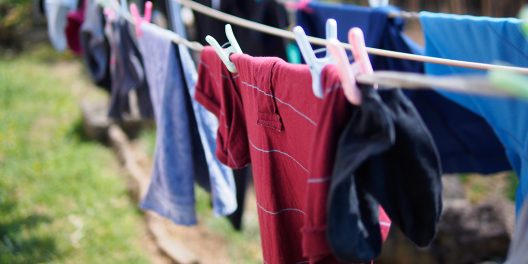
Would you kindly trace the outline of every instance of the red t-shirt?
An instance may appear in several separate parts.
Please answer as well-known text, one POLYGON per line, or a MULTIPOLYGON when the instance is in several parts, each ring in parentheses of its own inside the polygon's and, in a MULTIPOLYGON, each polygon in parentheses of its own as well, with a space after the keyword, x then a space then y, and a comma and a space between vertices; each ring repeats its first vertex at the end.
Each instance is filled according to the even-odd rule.
POLYGON ((344 96, 336 70, 333 66, 325 67, 322 76, 322 83, 325 95, 323 99, 316 98, 312 91, 311 76, 307 66, 290 64, 278 58, 262 57, 253 57, 246 55, 234 54, 229 57, 237 68, 238 74, 229 72, 212 48, 206 47, 202 53, 199 69, 199 78, 196 89, 196 100, 217 116, 220 124, 218 134, 216 153, 220 161, 233 168, 240 168, 251 162, 255 186, 264 263, 308 263, 331 255, 326 238, 326 206, 329 178, 332 172, 339 136, 345 126, 351 111, 351 106, 344 96))

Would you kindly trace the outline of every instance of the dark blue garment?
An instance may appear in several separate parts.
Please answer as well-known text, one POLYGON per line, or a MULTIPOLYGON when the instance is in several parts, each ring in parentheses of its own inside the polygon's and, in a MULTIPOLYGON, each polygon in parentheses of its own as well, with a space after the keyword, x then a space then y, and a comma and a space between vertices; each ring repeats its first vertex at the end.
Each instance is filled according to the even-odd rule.
POLYGON ((81 28, 80 39, 82 47, 84 60, 87 67, 87 69, 95 84, 108 91, 111 89, 110 66, 110 49, 108 41, 104 33, 104 19, 102 9, 95 0, 87 0, 86 3, 84 21, 81 28))
POLYGON ((153 118, 153 113, 148 86, 145 77, 143 65, 143 59, 135 43, 135 36, 131 35, 129 22, 123 19, 119 19, 111 23, 107 34, 110 43, 111 53, 110 65, 111 81, 111 96, 108 116, 117 120, 129 119, 153 118))
POLYGON ((347 126, 340 136, 328 197, 328 228, 327 237, 333 252, 338 259, 354 263, 368 262, 376 258, 380 252, 382 243, 378 209, 380 204, 394 225, 398 226, 404 235, 419 246, 427 246, 433 240, 442 209, 440 161, 432 137, 412 104, 402 91, 394 89, 379 92, 371 87, 360 87, 364 100, 360 106, 354 108, 347 126))
MULTIPOLYGON (((511 169, 502 146, 490 127, 483 118, 451 101, 431 90, 421 90, 419 91, 406 91, 406 95, 411 99, 431 133, 441 157, 443 173, 477 172, 482 173, 491 173, 511 169)), ((338 38, 343 42, 348 42, 347 34, 351 27, 360 27, 364 31, 366 45, 370 47, 409 53, 422 53, 421 49, 403 34, 404 20, 396 18, 389 18, 388 14, 398 10, 392 7, 379 8, 375 9, 343 4, 328 4, 313 2, 309 5, 312 12, 298 11, 297 16, 297 23, 305 29, 306 34, 324 38, 326 20, 330 18, 336 19, 338 27, 338 38)), ((423 73, 424 69, 423 63, 371 55, 371 60, 374 70, 388 70, 423 73)))
MULTIPOLYGON (((219 161, 215 154, 216 146, 217 132, 219 124, 217 118, 200 104, 196 100, 192 100, 193 107, 199 134, 207 162, 210 174, 211 196, 215 215, 229 215, 237 210, 238 196, 237 191, 238 185, 236 181, 241 179, 235 178, 231 169, 219 161)), ((195 92, 195 88, 198 77, 197 68, 188 47, 182 45, 178 45, 179 57, 187 86, 190 95, 194 99, 195 92)), ((187 36, 183 22, 180 15, 181 9, 180 4, 173 1, 169 2, 171 16, 170 20, 175 32, 184 38, 188 37, 187 36)), ((245 179, 241 180, 245 183, 245 179)))
POLYGON ((178 224, 185 225, 192 225, 196 223, 194 187, 195 180, 209 189, 209 174, 194 115, 191 99, 185 81, 179 58, 178 48, 172 43, 171 37, 152 27, 143 27, 143 36, 138 39, 138 44, 141 52, 144 56, 145 71, 151 94, 157 127, 156 146, 151 182, 148 191, 141 204, 142 208, 154 211, 178 224))
MULTIPOLYGON (((493 63, 499 61, 518 66, 528 67, 528 42, 520 30, 521 21, 517 19, 507 18, 500 19, 494 18, 438 14, 422 12, 420 18, 426 39, 426 54, 437 57, 485 63, 493 63)), ((442 92, 442 94, 485 118, 492 127, 504 146, 510 162, 520 179, 520 187, 517 192, 517 209, 519 209, 524 198, 528 193, 528 102, 520 99, 489 97, 448 92, 442 92)), ((426 73, 437 75, 462 74, 486 74, 482 71, 440 65, 426 64, 426 73)))

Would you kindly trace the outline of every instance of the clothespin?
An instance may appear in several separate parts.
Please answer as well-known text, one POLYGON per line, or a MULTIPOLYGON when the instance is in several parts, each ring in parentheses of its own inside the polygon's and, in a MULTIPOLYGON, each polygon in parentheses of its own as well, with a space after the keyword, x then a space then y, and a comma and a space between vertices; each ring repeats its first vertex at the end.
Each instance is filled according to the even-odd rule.
POLYGON ((313 11, 309 6, 310 0, 301 0, 297 2, 288 2, 285 4, 286 8, 290 9, 291 10, 301 10, 310 13, 314 12, 313 11))
POLYGON ((213 48, 222 61, 226 66, 231 73, 236 73, 237 71, 235 66, 230 60, 229 56, 234 53, 241 54, 243 53, 235 37, 234 36, 232 28, 230 24, 225 24, 225 32, 230 46, 224 49, 218 42, 215 38, 209 35, 206 36, 206 40, 213 48))
POLYGON ((355 62, 359 64, 361 74, 369 74, 373 73, 373 69, 366 48, 363 31, 359 28, 356 27, 349 30, 348 39, 351 46, 354 57, 355 62))
POLYGON ((359 70, 358 64, 357 63, 350 65, 345 49, 341 46, 341 42, 336 39, 333 39, 328 41, 327 47, 333 59, 336 63, 336 65, 343 89, 345 95, 349 102, 355 105, 361 105, 361 94, 356 84, 356 76, 359 70))
POLYGON ((127 5, 127 0, 119 0, 119 5, 121 9, 122 12, 128 12, 127 8, 128 4, 127 5))
POLYGON ((142 18, 140 15, 137 7, 134 3, 130 4, 130 11, 134 21, 135 25, 136 34, 139 38, 142 35, 141 26, 142 23, 145 22, 149 23, 152 15, 152 6, 153 8, 152 2, 148 1, 146 1, 144 7, 144 15, 142 18))
POLYGON ((378 7, 385 6, 389 5, 389 1, 387 0, 369 0, 369 3, 370 7, 378 7))
POLYGON ((114 21, 116 19, 116 15, 115 11, 111 8, 109 7, 105 7, 103 12, 105 16, 107 21, 114 21))
MULTIPOLYGON (((314 95, 319 98, 323 98, 323 92, 320 79, 321 74, 324 67, 328 64, 332 62, 332 57, 331 59, 330 53, 327 52, 325 58, 317 58, 314 51, 311 46, 305 33, 302 27, 296 26, 294 29, 295 38, 300 50, 303 57, 308 66, 309 66, 312 79, 312 87, 314 95)), ((337 38, 337 24, 335 19, 328 19, 326 23, 326 39, 328 40, 337 38)))
POLYGON ((336 39, 330 40, 327 45, 332 57, 336 62, 338 71, 342 84, 345 95, 350 102, 355 105, 361 104, 361 94, 356 84, 356 75, 361 74, 372 74, 373 70, 368 55, 365 44, 362 30, 358 28, 352 28, 349 32, 348 36, 354 59, 354 62, 351 66, 345 51, 341 43, 336 39))

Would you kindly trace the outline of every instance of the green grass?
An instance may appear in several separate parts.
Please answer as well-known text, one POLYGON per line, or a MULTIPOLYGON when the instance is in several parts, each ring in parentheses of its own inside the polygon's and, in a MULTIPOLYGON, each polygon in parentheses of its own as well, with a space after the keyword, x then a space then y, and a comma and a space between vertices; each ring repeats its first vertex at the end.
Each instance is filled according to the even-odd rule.
MULTIPOLYGON (((0 263, 147 263, 148 259, 141 245, 141 240, 144 233, 140 214, 127 195, 125 179, 120 176, 119 167, 109 149, 99 144, 84 140, 80 129, 81 115, 73 87, 79 83, 79 74, 68 74, 55 67, 63 58, 45 48, 30 54, 10 58, 0 57, 0 263)), ((70 61, 68 65, 77 65, 70 61)))
POLYGON ((515 201, 515 200, 517 189, 519 185, 519 179, 515 172, 510 172, 507 177, 507 184, 506 191, 506 195, 511 201, 515 201))
POLYGON ((210 195, 200 188, 196 188, 197 204, 197 211, 200 222, 207 226, 208 230, 221 237, 228 243, 228 254, 231 260, 231 263, 250 264, 255 263, 262 263, 262 259, 260 245, 260 238, 258 222, 256 212, 245 212, 244 218, 243 229, 241 232, 234 230, 231 225, 225 217, 215 217, 210 206, 210 195))

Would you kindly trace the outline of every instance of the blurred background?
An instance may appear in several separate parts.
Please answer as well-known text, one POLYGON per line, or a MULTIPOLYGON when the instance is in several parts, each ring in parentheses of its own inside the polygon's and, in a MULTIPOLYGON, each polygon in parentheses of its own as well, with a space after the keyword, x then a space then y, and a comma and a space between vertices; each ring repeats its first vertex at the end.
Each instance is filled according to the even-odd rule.
MULTIPOLYGON (((178 227, 152 214, 141 212, 136 205, 149 174, 155 139, 153 123, 129 124, 126 135, 118 146, 91 126, 85 121, 91 117, 86 102, 106 104, 109 95, 95 87, 89 79, 82 60, 68 51, 60 53, 53 50, 48 42, 42 2, 37 0, 0 0, 0 263, 171 263, 175 262, 226 263, 261 263, 260 243, 254 197, 250 186, 241 231, 234 228, 226 218, 217 218, 212 215, 208 194, 197 187, 199 225, 191 228, 178 227), (137 168, 130 170, 126 153, 133 153, 137 168)), ((514 216, 514 195, 518 180, 512 172, 506 172, 485 177, 478 175, 452 175, 445 178, 444 213, 437 238, 428 249, 417 249, 394 229, 378 263, 500 263, 505 260, 513 226, 514 216)), ((513 0, 494 1, 490 0, 394 0, 389 2, 405 11, 427 11, 515 18, 525 1, 513 0)), ((407 25, 407 34, 420 43, 424 43, 418 22, 412 19, 407 25)), ((331 1, 367 5, 369 1, 331 1)))

